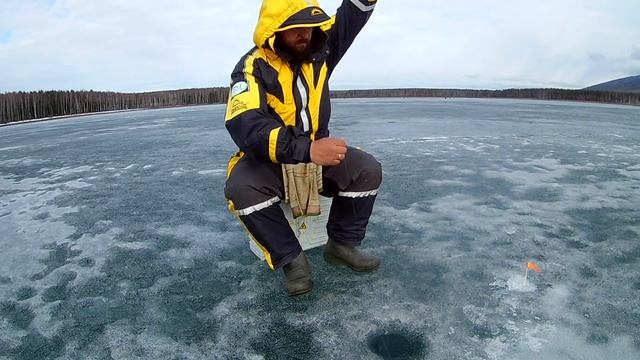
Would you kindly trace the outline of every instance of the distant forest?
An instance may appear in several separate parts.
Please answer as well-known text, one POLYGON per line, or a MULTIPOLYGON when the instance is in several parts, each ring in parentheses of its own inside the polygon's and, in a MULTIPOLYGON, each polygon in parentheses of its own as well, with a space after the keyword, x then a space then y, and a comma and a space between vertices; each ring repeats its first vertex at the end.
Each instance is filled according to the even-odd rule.
POLYGON ((140 93, 127 93, 88 91, 56 91, 16 92, 0 94, 0 124, 18 121, 56 117, 99 112, 138 109, 147 109, 196 105, 217 104, 226 102, 229 88, 219 88, 184 89, 178 90, 140 93))
POLYGON ((338 98, 368 98, 391 97, 430 97, 453 98, 504 98, 527 99, 552 100, 583 101, 608 103, 630 105, 640 105, 640 93, 583 90, 547 89, 522 89, 488 90, 448 89, 405 88, 407 89, 359 90, 333 91, 332 96, 338 98))
MULTIPOLYGON (((212 88, 188 89, 140 93, 127 93, 88 91, 56 91, 16 92, 0 94, 0 124, 12 122, 108 111, 173 107, 196 105, 219 104, 226 102, 229 90, 225 87, 212 88)), ((547 89, 470 90, 460 89, 432 89, 416 88, 414 89, 388 89, 332 91, 332 97, 339 98, 422 97, 455 98, 505 98, 582 101, 632 105, 640 105, 640 93, 581 90, 547 89)))

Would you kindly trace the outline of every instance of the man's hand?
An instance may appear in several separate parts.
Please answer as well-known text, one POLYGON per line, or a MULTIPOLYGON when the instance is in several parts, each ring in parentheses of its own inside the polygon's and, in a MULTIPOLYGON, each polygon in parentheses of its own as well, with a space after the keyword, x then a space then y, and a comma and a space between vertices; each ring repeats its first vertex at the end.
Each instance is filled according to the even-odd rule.
POLYGON ((326 166, 332 166, 339 165, 346 155, 347 151, 347 145, 344 139, 332 138, 325 138, 318 140, 311 142, 310 153, 311 161, 317 165, 326 166))

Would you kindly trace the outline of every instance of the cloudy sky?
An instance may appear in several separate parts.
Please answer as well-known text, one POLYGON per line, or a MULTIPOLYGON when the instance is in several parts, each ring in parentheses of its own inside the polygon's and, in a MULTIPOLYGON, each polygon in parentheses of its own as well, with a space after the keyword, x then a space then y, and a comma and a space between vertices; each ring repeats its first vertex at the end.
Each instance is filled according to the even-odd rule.
MULTIPOLYGON (((546 87, 580 88, 616 78, 640 74, 640 0, 380 0, 370 21, 332 78, 332 89, 403 87, 475 88, 546 87)), ((252 45, 252 36, 261 0, 0 0, 0 92, 48 89, 84 89, 124 91, 128 92, 228 85, 230 72, 237 61, 252 45)), ((333 13, 342 0, 320 0, 326 12, 333 13)))

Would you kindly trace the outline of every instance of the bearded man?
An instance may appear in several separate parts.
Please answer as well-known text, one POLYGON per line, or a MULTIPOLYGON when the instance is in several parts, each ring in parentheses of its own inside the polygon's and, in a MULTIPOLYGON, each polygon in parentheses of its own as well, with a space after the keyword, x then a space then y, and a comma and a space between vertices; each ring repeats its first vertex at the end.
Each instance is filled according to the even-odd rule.
POLYGON ((329 17, 320 7, 316 0, 264 0, 253 38, 255 46, 241 58, 231 75, 231 88, 225 119, 226 127, 239 150, 231 159, 228 165, 225 193, 229 206, 264 253, 267 264, 273 270, 284 268, 286 290, 292 296, 311 291, 313 285, 310 265, 280 206, 285 197, 285 178, 283 168, 292 164, 316 164, 321 182, 321 195, 333 198, 327 225, 328 241, 324 250, 324 259, 331 264, 348 267, 356 271, 368 272, 378 269, 380 258, 362 252, 358 247, 364 239, 367 226, 382 179, 381 165, 372 155, 347 145, 344 139, 331 137, 329 130, 331 108, 328 81, 336 66, 372 14, 377 0, 344 0, 334 17, 329 17))

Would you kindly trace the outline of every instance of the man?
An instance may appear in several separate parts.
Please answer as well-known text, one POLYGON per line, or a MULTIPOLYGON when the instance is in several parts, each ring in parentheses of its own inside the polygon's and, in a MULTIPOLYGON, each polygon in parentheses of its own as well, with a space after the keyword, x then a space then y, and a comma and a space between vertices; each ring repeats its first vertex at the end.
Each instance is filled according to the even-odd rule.
POLYGON ((231 89, 226 114, 226 127, 240 151, 232 157, 228 165, 225 193, 229 206, 264 253, 269 267, 274 270, 282 267, 285 274, 286 288, 292 297, 312 290, 311 267, 280 206, 284 193, 282 164, 314 163, 322 167, 323 195, 333 197, 327 228, 328 239, 323 258, 328 262, 336 265, 347 266, 356 271, 373 271, 379 266, 380 260, 359 250, 382 178, 381 165, 371 156, 363 151, 347 146, 345 140, 329 137, 330 101, 328 80, 335 67, 371 15, 377 0, 344 0, 334 17, 330 18, 319 6, 316 0, 264 0, 253 39, 256 46, 243 56, 231 75, 231 89))

